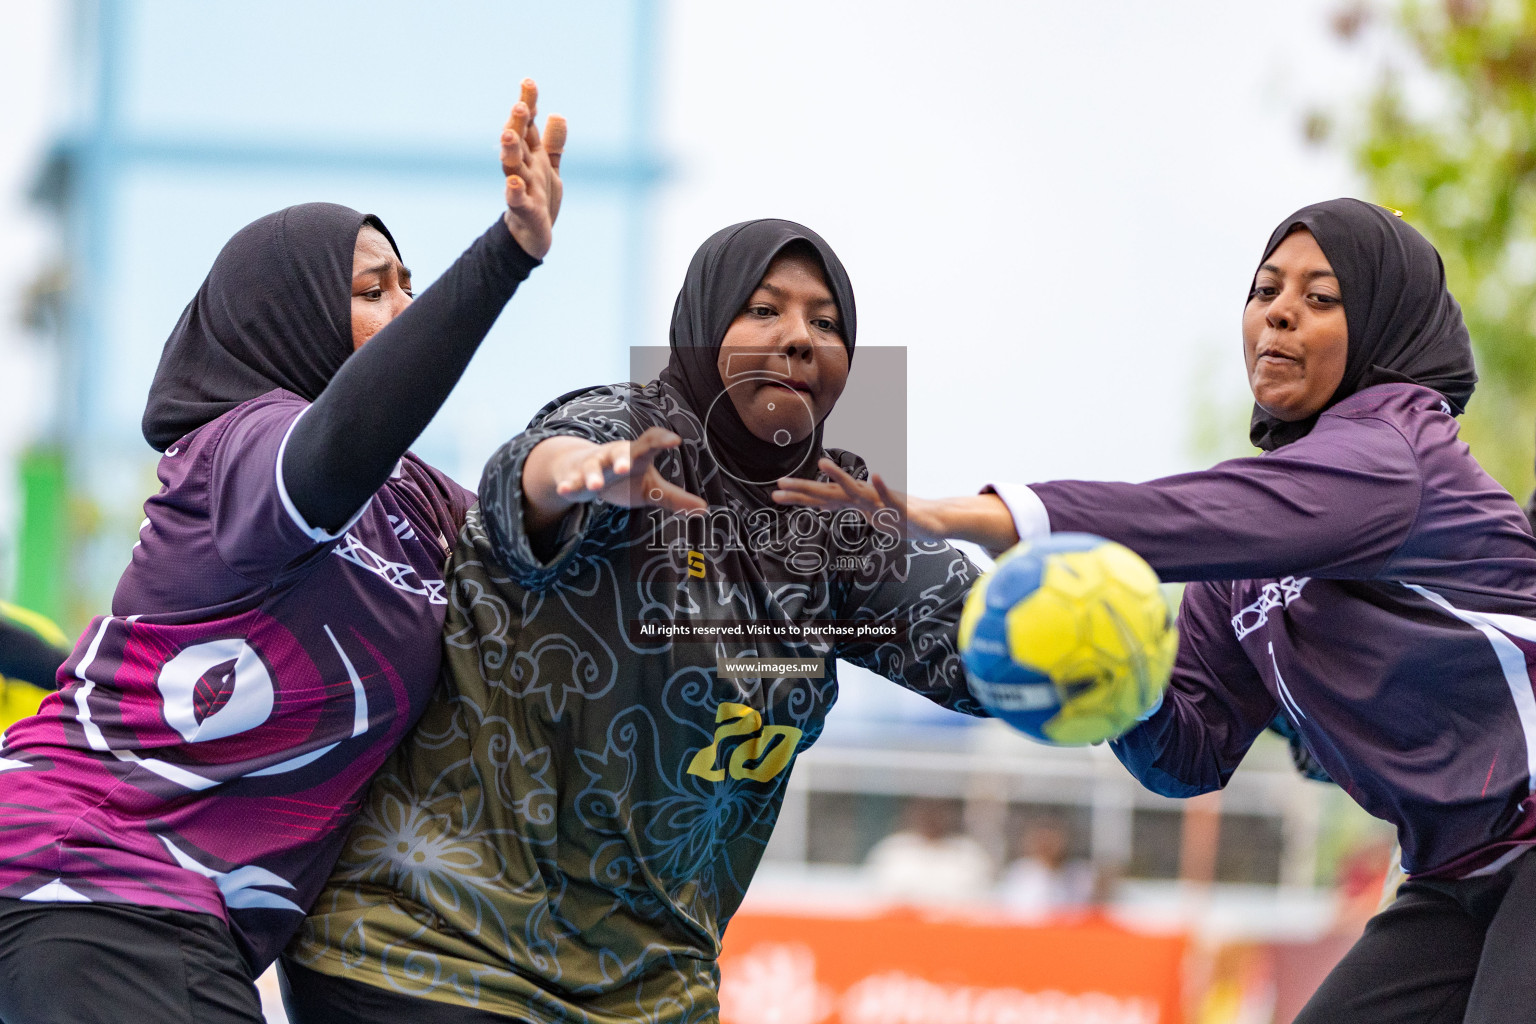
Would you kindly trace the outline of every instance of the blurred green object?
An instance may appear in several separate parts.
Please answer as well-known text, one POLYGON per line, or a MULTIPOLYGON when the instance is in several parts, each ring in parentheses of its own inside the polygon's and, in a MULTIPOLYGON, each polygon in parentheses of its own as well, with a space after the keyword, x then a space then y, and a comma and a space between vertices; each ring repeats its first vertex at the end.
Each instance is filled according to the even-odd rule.
POLYGON ((19 460, 22 497, 21 521, 18 540, 16 603, 56 621, 64 618, 69 563, 68 540, 68 497, 64 454, 59 448, 39 447, 30 450, 19 460))
MULTIPOLYGON (((1436 245, 1444 260, 1450 289, 1462 304, 1475 348, 1481 380, 1464 420, 1463 435, 1482 464, 1514 494, 1524 497, 1532 488, 1532 424, 1536 417, 1536 161, 1536 0, 1397 0, 1392 33, 1409 44, 1423 67, 1407 76, 1389 65, 1369 98, 1364 131, 1354 140, 1353 157, 1375 201, 1398 210, 1436 245)), ((1342 36, 1354 36, 1361 21, 1342 16, 1334 24, 1342 36)), ((1363 17, 1368 8, 1361 3, 1354 12, 1363 17)))

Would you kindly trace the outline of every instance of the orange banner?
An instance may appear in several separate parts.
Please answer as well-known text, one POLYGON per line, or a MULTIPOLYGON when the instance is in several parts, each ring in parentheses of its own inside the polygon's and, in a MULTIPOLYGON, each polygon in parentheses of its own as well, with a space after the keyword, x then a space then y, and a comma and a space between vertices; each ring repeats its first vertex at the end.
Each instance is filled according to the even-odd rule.
POLYGON ((1041 926, 925 919, 912 912, 879 917, 850 919, 754 914, 739 914, 730 925, 720 961, 722 1024, 1177 1024, 1185 940, 1183 936, 1148 936, 1099 921, 1041 926))

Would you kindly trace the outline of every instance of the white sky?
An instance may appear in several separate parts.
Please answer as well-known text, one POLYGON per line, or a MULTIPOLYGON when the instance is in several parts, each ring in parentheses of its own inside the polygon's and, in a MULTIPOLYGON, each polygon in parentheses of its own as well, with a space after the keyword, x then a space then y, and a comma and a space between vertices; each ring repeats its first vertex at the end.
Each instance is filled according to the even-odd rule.
MULTIPOLYGON (((909 473, 914 491, 968 491, 990 478, 1145 477, 1196 466, 1188 435, 1199 388, 1240 411, 1245 393, 1237 349, 1238 316, 1253 263, 1271 226, 1296 206, 1353 190, 1344 160, 1302 143, 1302 112, 1357 96, 1374 61, 1335 42, 1326 26, 1336 0, 1296 0, 1281 6, 1223 0, 1043 2, 778 0, 773 5, 673 0, 664 7, 655 131, 674 172, 653 209, 647 335, 663 344, 673 299, 690 253, 716 227, 768 214, 803 220, 829 238, 848 266, 860 299, 860 344, 909 347, 909 473)), ((17 295, 49 253, 45 224, 24 202, 58 103, 65 5, 58 0, 8 6, 0 47, 0 478, 0 523, 12 519, 10 455, 30 437, 43 410, 47 362, 16 328, 17 295)), ((1234 449, 1241 444, 1241 414, 1233 419, 1234 449)))
POLYGON ((1232 407, 1247 395, 1237 347, 1239 314, 1262 244, 1281 217, 1302 204, 1351 192, 1354 181, 1341 158, 1302 143, 1302 111, 1358 92, 1370 65, 1327 30, 1335 0, 1261 4, 1227 0, 1040 2, 867 3, 788 0, 762 5, 676 0, 668 9, 663 137, 679 171, 657 207, 651 318, 661 338, 690 252, 709 232, 732 221, 766 215, 799 219, 822 233, 845 260, 859 297, 859 343, 909 346, 909 474, 914 491, 969 491, 990 477, 1032 480, 1066 476, 1145 478, 1195 466, 1187 436, 1194 390, 1203 374, 1232 407))
POLYGON ((61 69, 63 5, 59 0, 31 0, 6 6, 0 40, 0 186, 0 596, 8 596, 13 554, 11 537, 17 512, 14 458, 31 439, 50 410, 52 355, 22 334, 19 324, 22 293, 51 254, 48 220, 30 205, 25 197, 37 170, 55 112, 61 69))

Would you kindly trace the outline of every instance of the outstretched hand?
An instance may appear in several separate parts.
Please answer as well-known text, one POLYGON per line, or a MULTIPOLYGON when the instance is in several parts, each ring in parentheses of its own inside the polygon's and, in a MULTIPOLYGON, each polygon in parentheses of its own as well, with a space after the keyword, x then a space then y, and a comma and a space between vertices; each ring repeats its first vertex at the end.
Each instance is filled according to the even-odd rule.
POLYGON ((873 524, 877 512, 883 509, 894 509, 900 518, 902 531, 909 541, 935 541, 945 539, 945 527, 940 520, 938 503, 908 496, 889 488, 880 475, 873 473, 868 481, 857 480, 830 458, 821 458, 819 468, 832 480, 817 481, 786 477, 779 480, 772 497, 776 503, 831 510, 853 509, 873 524))
POLYGON ((506 210, 504 221, 517 243, 529 255, 542 260, 551 247, 553 226, 561 206, 562 190, 559 168, 567 136, 567 123, 561 115, 548 116, 542 138, 536 126, 538 91, 533 79, 525 79, 521 86, 521 95, 501 133, 500 154, 505 183, 506 210))
POLYGON ((650 427, 633 441, 620 441, 573 449, 559 458, 551 469, 556 493, 566 502, 576 503, 597 500, 627 508, 654 507, 673 512, 702 511, 709 507, 705 501, 666 479, 655 465, 656 457, 665 450, 677 448, 682 442, 679 436, 660 427, 650 427))

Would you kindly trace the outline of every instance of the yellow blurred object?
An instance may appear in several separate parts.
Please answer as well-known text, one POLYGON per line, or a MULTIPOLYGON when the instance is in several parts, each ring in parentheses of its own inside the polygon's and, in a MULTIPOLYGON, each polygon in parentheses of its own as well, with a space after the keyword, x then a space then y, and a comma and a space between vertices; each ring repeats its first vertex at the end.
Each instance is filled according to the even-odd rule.
POLYGON ((1017 661, 1054 678, 1072 678, 1070 662, 1075 655, 1082 658, 1083 638, 1079 633, 1078 607, 1071 593, 1048 588, 1063 578, 1072 579, 1069 574, 1053 571, 1054 566, 1048 564, 1045 585, 1009 610, 1006 616, 1008 646, 1017 661))
POLYGON ((1140 678, 1167 679, 1176 653, 1177 637, 1171 630, 1158 637, 1170 617, 1155 574, 1140 557, 1119 545, 1107 543, 1088 551, 1063 552, 1048 560, 1040 589, 1007 612, 1008 644, 1017 661, 1059 682, 1105 678, 1106 672, 1123 677, 1123 685, 1092 685, 1066 697, 1055 720, 1045 730, 1053 741, 1069 745, 1089 744, 1122 733, 1146 708, 1142 687, 1128 684, 1140 678))
POLYGON ((0 732, 17 721, 36 713, 41 702, 50 692, 29 683, 0 677, 0 732))
POLYGON ((54 646, 67 650, 72 646, 70 639, 53 621, 41 614, 8 602, 0 601, 0 616, 11 620, 29 629, 54 646))
POLYGON ((1085 534, 1056 534, 1042 541, 1019 544, 998 561, 997 567, 974 585, 962 612, 959 637, 973 694, 993 714, 1037 739, 1060 745, 1084 745, 1120 736, 1156 706, 1167 683, 1177 648, 1177 633, 1157 576, 1144 560, 1124 546, 1085 534))
POLYGON ((72 645, 60 628, 45 616, 20 606, 0 600, 0 652, 6 651, 6 645, 19 644, 25 654, 18 655, 13 647, 7 659, 0 663, 13 673, 27 673, 22 679, 0 675, 0 730, 36 713, 41 702, 53 689, 38 684, 51 679, 54 669, 65 659, 72 645))

